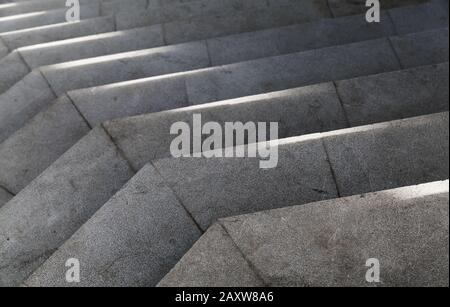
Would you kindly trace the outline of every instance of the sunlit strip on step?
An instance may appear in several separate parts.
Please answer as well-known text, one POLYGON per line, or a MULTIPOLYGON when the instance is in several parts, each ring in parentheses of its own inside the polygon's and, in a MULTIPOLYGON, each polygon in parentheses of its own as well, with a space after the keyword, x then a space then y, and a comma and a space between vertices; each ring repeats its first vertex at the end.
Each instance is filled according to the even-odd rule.
POLYGON ((41 12, 36 12, 23 14, 11 16, 4 17, 0 17, 0 22, 5 21, 17 20, 24 19, 31 17, 41 16, 47 14, 48 11, 39 11, 41 12))
POLYGON ((39 44, 20 48, 22 49, 20 50, 28 51, 40 49, 48 49, 59 46, 64 45, 68 45, 82 42, 97 41, 103 39, 117 37, 125 35, 127 33, 124 31, 116 31, 118 32, 114 32, 98 34, 76 38, 69 39, 47 43, 39 44))

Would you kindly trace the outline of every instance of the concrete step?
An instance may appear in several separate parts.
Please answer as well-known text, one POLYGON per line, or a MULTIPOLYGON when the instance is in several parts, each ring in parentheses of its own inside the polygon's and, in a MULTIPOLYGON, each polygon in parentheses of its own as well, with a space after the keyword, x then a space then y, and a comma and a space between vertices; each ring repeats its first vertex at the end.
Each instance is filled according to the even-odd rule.
MULTIPOLYGON (((30 286, 66 286, 64 261, 75 256, 82 262, 84 279, 77 286, 153 286, 177 263, 167 263, 184 255, 187 244, 198 240, 200 231, 205 231, 220 218, 301 204, 440 180, 448 179, 448 112, 427 116, 275 141, 270 144, 278 149, 279 161, 277 168, 260 170, 258 158, 171 158, 156 160, 146 166, 114 197, 109 201, 85 224, 25 283, 30 286), (181 217, 174 223, 173 215, 181 217)), ((52 167, 0 210, 0 225, 7 225, 0 233, 8 233, 14 244, 0 251, 5 255, 0 275, 8 277, 10 283, 18 282, 44 260, 28 256, 24 247, 31 243, 41 255, 63 243, 61 226, 57 236, 51 232, 57 227, 49 227, 42 216, 47 207, 56 208, 56 204, 49 204, 48 197, 36 193, 40 182, 46 181, 58 171, 52 167), (28 266, 17 266, 17 259, 25 259, 28 266), (33 238, 23 237, 23 233, 33 234, 33 238), (22 216, 33 210, 34 215, 22 216)), ((52 215, 54 224, 63 225, 76 219, 80 224, 84 222, 73 214, 67 214, 74 206, 66 202, 57 204, 58 212, 52 215)), ((104 133, 97 129, 89 137, 104 133)), ((68 228, 65 233, 68 239, 72 234, 68 228)), ((61 170, 64 157, 58 161, 61 170)))
MULTIPOLYGON (((193 105, 206 103, 317 83, 333 81, 383 72, 398 70, 400 66, 389 42, 385 40, 375 40, 270 58, 179 74, 165 76, 71 92, 62 97, 51 107, 40 115, 22 130, 17 131, 10 139, 0 146, 1 176, 0 183, 11 190, 18 192, 62 153, 73 145, 88 130, 106 120, 123 117, 155 112, 193 105), (29 158, 23 159, 29 153, 35 158, 32 168, 25 167, 29 158), (20 184, 11 184, 11 180, 20 180, 20 184), (56 139, 57 146, 48 146, 56 139), (217 86, 221 87, 223 94, 217 91, 217 86), (330 71, 329 67, 340 67, 330 71), (367 54, 373 55, 368 61, 367 54), (237 79, 229 78, 238 75, 237 79), (231 76, 227 72, 234 72, 231 76)), ((49 96, 37 97, 27 110, 29 115, 50 104, 56 96, 52 90, 43 91, 45 81, 40 74, 31 74, 36 80, 27 81, 18 93, 24 94, 23 88, 29 84, 35 84, 41 79, 43 86, 33 86, 40 89, 37 93, 31 92, 30 97, 35 97, 39 94, 49 96)), ((16 126, 21 118, 13 116, 19 105, 18 100, 11 100, 10 109, 4 108, 2 123, 9 123, 16 126)), ((421 50, 415 53, 422 63, 421 50)), ((410 37, 424 36, 428 39, 430 33, 410 37)), ((403 52, 399 48, 397 54, 401 57, 403 52)), ((28 103, 30 98, 24 97, 23 102, 28 103)), ((428 57, 427 61, 432 61, 434 57, 428 57)), ((436 63, 442 60, 435 57, 436 63)), ((427 46, 434 50, 433 45, 427 46)), ((443 69, 448 69, 448 63, 443 69)), ((23 122, 27 122, 30 115, 23 122)))
MULTIPOLYGON (((192 124, 192 114, 201 114, 204 121, 212 120, 220 122, 280 122, 279 134, 281 138, 310 133, 319 132, 440 112, 448 111, 448 63, 434 65, 335 82, 336 90, 333 83, 328 83, 217 102, 118 120, 104 123, 105 128, 127 157, 134 169, 138 170, 153 159, 170 156, 169 147, 174 136, 169 134, 172 123, 183 121, 192 124), (365 95, 369 90, 373 95, 365 95)), ((80 139, 90 131, 91 125, 86 123, 85 118, 67 96, 62 96, 47 110, 39 114, 26 126, 0 145, 0 184, 18 193, 80 139)), ((174 100, 175 104, 168 108, 175 108, 182 106, 174 100)), ((142 109, 142 113, 150 113, 153 109, 142 109)))
MULTIPOLYGON (((448 180, 332 200, 223 219, 211 227, 165 278, 160 282, 159 286, 182 287, 246 287, 250 286, 293 287, 367 286, 400 287, 448 287, 448 244, 449 184, 448 180), (381 268, 381 279, 379 285, 366 282, 367 260, 375 257, 379 260, 381 268)), ((39 274, 31 280, 36 286, 39 274)))

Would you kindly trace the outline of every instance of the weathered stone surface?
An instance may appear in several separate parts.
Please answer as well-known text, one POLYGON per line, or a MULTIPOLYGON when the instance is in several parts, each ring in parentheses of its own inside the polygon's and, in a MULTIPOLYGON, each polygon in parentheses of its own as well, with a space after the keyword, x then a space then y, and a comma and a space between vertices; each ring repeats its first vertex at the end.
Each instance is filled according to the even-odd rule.
POLYGON ((139 169, 151 160, 170 156, 170 145, 174 137, 170 132, 171 125, 176 122, 187 122, 192 129, 193 114, 201 114, 203 124, 210 121, 218 122, 224 131, 225 122, 240 122, 244 123, 251 122, 279 122, 279 138, 333 130, 347 127, 347 123, 333 84, 322 84, 236 99, 198 106, 178 109, 136 117, 126 118, 104 123, 105 128, 132 163, 135 169, 139 169))
MULTIPOLYGON (((147 5, 146 0, 106 1, 100 10, 106 15, 125 7, 131 26, 168 22, 144 29, 116 32, 55 42, 51 37, 61 29, 71 39, 76 27, 39 27, 36 38, 50 43, 22 49, 31 67, 67 60, 83 60, 43 69, 47 80, 32 73, 28 84, 18 84, 0 98, 0 117, 13 123, 23 108, 28 124, 0 146, 0 285, 17 285, 53 254, 51 258, 29 281, 28 285, 65 285, 65 260, 78 254, 90 271, 82 285, 154 285, 175 263, 204 230, 220 217, 312 202, 344 195, 448 178, 448 115, 436 114, 427 119, 413 117, 406 123, 392 123, 292 138, 279 142, 280 158, 277 169, 260 170, 260 159, 162 159, 147 167, 114 198, 110 198, 145 162, 167 156, 171 138, 168 134, 170 124, 180 120, 190 122, 193 114, 201 112, 204 121, 280 121, 280 138, 448 110, 448 47, 444 45, 448 32, 444 11, 431 11, 431 6, 443 1, 434 1, 421 12, 408 8, 383 13, 381 24, 367 24, 363 15, 304 24, 300 23, 330 15, 325 1, 259 0, 151 0, 143 19, 130 17, 147 5), (36 114, 31 96, 39 93, 38 80, 52 84, 40 88, 62 94, 71 89, 104 84, 108 85, 71 92, 56 102, 37 99, 38 107, 47 110, 28 122, 36 114), (201 51, 180 59, 181 45, 86 60, 90 57, 200 39, 209 40, 183 46, 201 45, 201 51), (93 127, 109 119, 158 111, 165 112, 109 122, 101 125, 74 147, 68 148, 93 127), (354 42, 437 27, 445 29, 386 40, 354 42), (392 71, 401 68, 445 61, 438 65, 344 81, 339 80, 392 71), (341 105, 332 84, 316 84, 333 80, 339 86, 341 105), (128 80, 179 71, 179 73, 133 81, 128 80), (197 68, 233 63, 239 64, 192 71, 197 68), (240 35, 210 39, 212 35, 240 33, 240 35), (216 101, 215 103, 175 110, 170 109, 216 101), (273 28, 255 33, 246 31, 273 28), (61 159, 52 164, 65 151, 61 159)), ((185 284, 204 285, 199 275, 192 274, 197 264, 210 285, 225 285, 229 278, 214 279, 214 274, 238 271, 232 278, 248 285, 295 285, 296 271, 275 266, 278 275, 259 271, 226 235, 226 251, 221 253, 219 243, 210 244, 214 264, 204 258, 191 256, 187 277, 181 277, 179 269, 171 272, 185 284)), ((21 44, 33 31, 14 31, 21 44)), ((335 276, 348 276, 348 257, 344 257, 344 269, 335 276)), ((424 252, 423 264, 435 254, 424 252)), ((372 251, 355 245, 347 244, 355 250, 372 251)), ((406 212, 423 218, 426 213, 406 212)), ((398 278, 388 280, 393 283, 404 281, 398 278)), ((407 219, 408 225, 415 225, 414 219, 407 219)), ((412 270, 421 274, 414 262, 412 270)), ((387 220, 388 227, 398 221, 387 220)), ((388 211, 385 216, 397 216, 388 211)))
MULTIPOLYGON (((353 17, 348 20, 331 20, 325 23, 309 23, 307 29, 311 29, 308 44, 304 34, 300 40, 297 32, 305 33, 300 26, 241 34, 214 40, 194 42, 165 47, 155 48, 91 59, 61 64, 42 68, 44 74, 58 94, 74 89, 97 86, 99 85, 171 73, 172 72, 192 70, 205 67, 242 61, 267 56, 271 56, 340 44, 384 36, 394 33, 391 26, 367 26, 367 23, 353 17), (277 50, 268 51, 261 43, 270 42, 277 39, 277 50), (352 33, 339 36, 339 32, 352 33), (314 37, 322 38, 314 41, 314 37), (230 43, 235 41, 236 47, 230 43), (355 31, 358 27, 363 29, 355 31), (226 50, 234 50, 232 53, 226 50), (262 54, 260 50, 266 50, 262 54)), ((33 46, 31 55, 40 58, 45 45, 41 45, 39 53, 33 46)), ((38 59, 39 64, 32 60, 28 61, 32 67, 43 64, 42 59, 38 59)), ((50 54, 45 56, 51 61, 55 61, 55 57, 50 54)), ((71 45, 69 53, 76 52, 71 45)), ((67 60, 67 52, 60 52, 65 56, 67 60)), ((24 54, 25 59, 30 58, 24 54)))
POLYGON ((0 184, 6 187, 15 193, 19 192, 74 144, 91 130, 89 127, 68 99, 67 96, 62 96, 55 101, 48 109, 42 112, 35 117, 22 129, 0 144, 0 184))
POLYGON ((346 196, 382 190, 440 180, 445 180, 449 178, 449 143, 448 112, 378 124, 372 126, 356 128, 328 133, 323 136, 325 144, 341 196, 346 196))
POLYGON ((178 29, 183 30, 183 25, 190 27, 189 36, 199 39, 198 35, 202 35, 202 30, 209 38, 211 33, 225 33, 227 30, 225 24, 229 27, 233 25, 231 16, 239 16, 239 19, 246 22, 242 24, 242 30, 250 31, 258 26, 258 20, 255 19, 255 15, 260 16, 261 23, 265 23, 270 19, 273 25, 289 22, 293 24, 292 20, 296 20, 299 22, 330 16, 325 0, 311 1, 276 1, 272 0, 268 1, 229 0, 225 1, 221 0, 198 0, 185 3, 166 3, 162 5, 139 12, 134 11, 120 12, 117 16, 117 28, 121 30, 158 23, 165 23, 165 27, 171 29, 167 37, 168 41, 172 42, 175 36, 183 40, 183 36, 174 34, 173 30, 178 29), (202 23, 210 25, 201 29, 198 27, 202 23), (296 14, 289 15, 289 12, 296 12, 296 14), (283 13, 286 18, 282 20, 283 13), (195 31, 197 36, 192 36, 195 31))
POLYGON ((393 35, 395 32, 392 23, 388 22, 377 24, 369 24, 360 16, 350 16, 334 19, 326 19, 279 28, 209 39, 208 44, 213 65, 220 65, 259 58, 308 50, 378 38, 393 35))
POLYGON ((220 0, 197 0, 195 1, 162 3, 146 10, 129 10, 117 13, 117 24, 119 29, 128 28, 139 26, 147 25, 151 23, 156 24, 169 22, 177 20, 183 20, 190 19, 202 16, 214 15, 218 14, 229 15, 238 14, 256 4, 261 4, 260 7, 265 7, 266 2, 256 1, 228 0, 226 1, 220 0))
POLYGON ((149 1, 145 0, 129 0, 107 1, 103 0, 101 4, 101 14, 105 16, 112 15, 119 12, 125 11, 125 12, 129 11, 144 10, 146 9, 149 1))
MULTIPOLYGON (((339 39, 340 43, 348 43, 357 40, 373 38, 379 37, 381 33, 387 31, 391 34, 392 25, 390 19, 383 16, 385 22, 378 24, 368 24, 362 16, 353 16, 336 19, 326 19, 317 23, 321 24, 319 33, 314 31, 318 26, 314 26, 307 24, 303 26, 302 24, 297 25, 299 31, 303 32, 302 40, 297 40, 297 44, 300 44, 305 50, 305 45, 316 46, 325 46, 330 44, 322 44, 323 40, 330 41, 331 38, 339 39), (352 30, 345 29, 350 26, 352 30)), ((64 39, 97 33, 107 32, 112 25, 112 21, 110 17, 98 18, 90 20, 84 20, 79 23, 73 24, 61 24, 53 25, 20 31, 7 33, 0 35, 5 41, 11 50, 20 47, 58 39, 64 39)), ((120 40, 124 35, 131 41, 127 50, 123 46, 120 52, 139 49, 130 47, 137 42, 132 41, 145 42, 150 36, 157 34, 151 32, 147 35, 143 35, 140 39, 135 39, 134 31, 136 31, 137 35, 145 29, 134 29, 129 31, 125 31, 112 37, 109 35, 105 35, 102 40, 102 44, 95 44, 86 38, 76 44, 75 41, 62 42, 53 46, 52 53, 47 56, 38 51, 43 48, 48 52, 43 45, 40 49, 37 45, 33 48, 33 52, 29 51, 31 59, 29 59, 30 65, 37 68, 39 65, 50 64, 63 61, 62 57, 67 57, 64 61, 79 59, 79 54, 83 55, 88 50, 95 53, 90 56, 98 56, 106 53, 99 53, 100 49, 105 48, 105 42, 109 40, 120 40), (79 45, 85 46, 81 50, 79 45), (76 45, 78 48, 74 49, 76 45)), ((416 22, 417 19, 402 17, 410 15, 411 7, 407 7, 396 9, 395 12, 399 25, 403 30, 401 34, 411 32, 416 24, 425 25, 416 30, 434 28, 444 26, 444 24, 435 22, 438 18, 429 13, 420 13, 421 23, 416 22)), ((136 23, 133 27, 140 26, 147 26, 148 29, 153 29, 162 28, 161 24, 153 27, 149 27, 149 20, 155 21, 155 15, 162 16, 157 10, 138 11, 131 9, 122 11, 117 15, 119 20, 122 15, 126 16, 127 22, 136 23), (140 15, 146 16, 141 24, 137 21, 140 15), (145 14, 151 14, 152 19, 145 14), (134 19, 129 17, 134 15, 134 19)), ((188 5, 194 7, 197 15, 199 10, 205 10, 199 15, 203 15, 205 19, 198 19, 203 24, 214 17, 208 17, 208 11, 205 7, 225 6, 224 4, 216 1, 208 1, 204 4, 203 1, 194 1, 188 5), (196 6, 201 4, 201 9, 196 6)), ((267 50, 273 52, 269 55, 274 55, 276 45, 285 53, 284 49, 289 53, 289 47, 282 43, 272 44, 267 45, 267 41, 259 41, 262 46, 259 50, 267 50)), ((439 5, 425 5, 413 8, 418 12, 429 11, 431 6, 433 12, 445 12, 439 5)), ((237 7, 244 5, 260 7, 265 7, 266 2, 257 1, 253 4, 241 3, 236 6, 227 3, 226 7, 233 10, 237 7)), ((225 14, 226 11, 221 11, 223 16, 220 18, 227 18, 232 20, 237 17, 230 13, 225 14)), ((242 53, 238 50, 232 51, 236 48, 226 48, 227 52, 242 53)), ((263 24, 253 29, 254 30, 268 27, 263 24)), ((177 17, 182 19, 186 9, 180 9, 184 13, 177 17)), ((235 32, 230 32, 229 34, 246 30, 237 28, 235 32)), ((110 46, 111 50, 118 49, 114 44, 110 46)), ((208 37, 209 36, 202 37, 202 31, 196 39, 208 37)), ((178 43, 187 40, 183 40, 173 41, 170 43, 178 43)), ((232 22, 227 28, 230 29, 234 26, 232 22)), ((246 47, 239 44, 233 44, 237 47, 246 47)), ((294 26, 292 36, 297 33, 294 26)), ((162 31, 159 31, 158 35, 162 36, 162 31)), ((280 23, 273 26, 279 26, 284 24, 280 23)), ((225 41, 223 44, 234 43, 225 41)), ((140 49, 149 47, 140 46, 140 49)), ((276 6, 284 6, 281 4, 276 4, 276 6)), ((264 51, 259 51, 262 55, 264 51)), ((103 38, 100 35, 98 39, 103 38)), ((277 40, 276 37, 271 39, 277 40)), ((302 49, 297 48, 297 51, 302 49)), ((188 4, 181 4, 185 6, 188 4)))
POLYGON ((134 173, 120 155, 104 131, 99 128, 92 132, 64 155, 9 202, 0 209, 0 286, 12 286, 20 284, 35 270, 64 242, 78 229, 115 193, 132 177, 134 173))
POLYGON ((351 126, 355 126, 399 119, 447 111, 449 108, 449 67, 448 62, 441 64, 421 67, 400 71, 336 82, 338 91, 351 126))
POLYGON ((212 159, 198 158, 161 159, 154 162, 159 171, 204 230, 218 218, 273 208, 290 205, 296 202, 300 204, 333 197, 336 193, 334 183, 335 178, 341 196, 352 195, 448 178, 448 112, 411 119, 369 126, 285 140, 278 147, 278 164, 276 168, 263 170, 259 168, 259 161, 254 158, 216 158, 212 159), (332 176, 328 159, 333 170, 332 176))
MULTIPOLYGON (((96 59, 61 64, 43 68, 43 73, 52 85, 53 90, 60 94, 72 89, 87 87, 95 85, 148 76, 205 67, 210 65, 203 41, 184 45, 163 47, 151 50, 96 59), (74 75, 81 76, 74 79, 74 75)), ((330 77, 320 76, 321 72, 314 69, 311 63, 322 58, 320 52, 329 54, 335 50, 324 49, 303 54, 298 54, 281 58, 263 59, 257 66, 250 62, 238 64, 230 68, 238 68, 241 74, 254 74, 255 69, 261 70, 260 76, 253 81, 258 82, 259 87, 276 82, 281 83, 291 78, 295 79, 293 86, 302 85, 319 81, 329 81, 330 77), (279 75, 273 75, 274 66, 279 70, 279 75), (275 81, 264 79, 276 77, 275 81), (314 73, 319 76, 315 80, 314 73), (296 58, 303 57, 302 61, 296 58), (288 69, 281 70, 282 66, 288 69), (292 67, 295 63, 297 67, 292 67)), ((360 66, 367 66, 366 72, 390 70, 397 68, 391 51, 386 43, 372 51, 380 56, 388 56, 384 64, 379 66, 379 59, 359 64, 355 57, 351 62, 349 56, 346 60, 351 64, 341 73, 348 77, 365 70, 360 66)), ((116 108, 109 105, 110 112, 115 114, 112 118, 107 112, 97 111, 100 105, 109 103, 102 95, 100 102, 96 102, 94 97, 84 97, 88 101, 83 104, 95 105, 93 111, 87 110, 86 118, 96 117, 96 125, 99 119, 105 120, 117 117, 134 115, 139 114, 139 108, 127 108, 126 113, 116 112, 116 108)), ((335 47, 343 53, 334 57, 333 63, 324 63, 323 68, 327 70, 322 74, 330 74, 327 64, 331 65, 351 53, 343 50, 335 47)), ((239 97, 241 94, 236 93, 227 97, 220 97, 211 101, 227 98, 239 97)), ((359 47, 349 45, 345 46, 357 54, 359 47)), ((208 80, 214 77, 207 75, 204 82, 206 86, 214 80, 208 80)), ((340 71, 335 69, 335 76, 340 78, 340 71)), ((115 104, 125 105, 115 97, 115 104)), ((222 69, 218 67, 215 71, 221 76, 222 69)), ((196 79, 195 75, 202 75, 204 72, 194 73, 192 79, 196 79)), ((255 94, 249 90, 241 95, 255 94)), ((260 49, 255 42, 253 49, 260 49)), ((274 89, 278 89, 279 85, 273 85, 274 89)), ((256 93, 267 91, 259 89, 256 93)), ((84 106, 80 106, 80 110, 84 110, 84 106)), ((235 91, 240 88, 233 86, 235 91)), ((288 40, 282 41, 288 45, 288 40)), ((370 43, 363 42, 362 46, 370 43)), ((248 79, 247 75, 241 78, 248 79)), ((182 92, 186 91, 183 85, 182 92)), ((191 85, 188 81, 188 86, 197 86, 191 85)), ((365 53, 368 50, 361 50, 365 53)), ((206 95, 207 91, 201 94, 206 95)), ((253 90, 250 85, 249 89, 253 90)), ((124 96, 128 99, 128 95, 124 96)))
POLYGON ((319 19, 327 16, 329 13, 314 8, 314 12, 305 8, 304 5, 311 5, 306 2, 301 1, 288 6, 276 6, 269 9, 257 9, 231 15, 224 14, 218 15, 204 16, 200 18, 195 18, 187 20, 179 20, 164 24, 165 34, 166 41, 170 44, 233 34, 234 33, 252 31, 280 26, 285 26, 319 19))
POLYGON ((321 140, 310 140, 306 139, 292 144, 287 144, 278 147, 278 164, 275 168, 267 169, 261 169, 257 158, 171 158, 158 160, 153 163, 170 186, 204 231, 219 218, 280 207, 337 197, 337 192, 333 178, 321 140))
MULTIPOLYGON (((273 286, 423 286, 448 286, 448 228, 449 200, 448 181, 402 188, 346 198, 333 200, 224 219, 220 221, 237 245, 268 285, 273 286), (368 269, 365 265, 368 258, 376 258, 380 261, 381 271, 381 281, 378 285, 368 283, 365 276, 368 269)), ((208 281, 208 275, 205 277, 192 273, 207 266, 213 276, 219 276, 213 265, 206 262, 196 263, 188 263, 184 258, 175 268, 177 280, 168 278, 168 285, 178 285, 177 279, 189 281, 187 285, 193 285, 208 281)), ((190 255, 191 258, 199 257, 206 249, 200 249, 190 255)), ((230 276, 223 285, 228 286, 237 285, 230 276)), ((219 254, 211 251, 211 258, 219 254)), ((215 245, 226 246, 227 242, 221 243, 215 245)))
MULTIPOLYGON (((379 25, 368 24, 358 16, 336 19, 331 19, 270 30, 240 34, 207 41, 211 65, 218 65, 271 56, 348 43, 391 35, 395 31, 390 23, 379 25), (298 36, 299 32, 303 33, 301 40, 298 36)), ((70 61, 85 58, 164 45, 161 26, 154 26, 145 28, 135 29, 112 35, 108 33, 94 36, 67 40, 23 48, 19 50, 29 67, 36 68, 45 65, 70 61)), ((43 68, 49 73, 60 73, 54 77, 48 76, 58 93, 77 88, 94 86, 126 80, 151 76, 146 69, 154 60, 149 57, 154 53, 154 57, 161 52, 170 53, 169 48, 180 49, 187 52, 185 45, 179 45, 164 48, 119 55, 106 58, 90 59, 78 62, 64 63, 55 67, 43 68), (67 77, 59 74, 63 73, 70 74, 70 85, 75 81, 81 82, 89 77, 89 67, 98 74, 91 77, 91 82, 82 83, 78 86, 67 86, 67 77), (108 69, 108 64, 119 73, 101 72, 101 68, 108 69), (88 75, 83 77, 74 77, 75 73, 80 70, 88 75), (134 61, 141 69, 133 66, 134 61), (127 64, 126 70, 122 65, 127 64), (141 59, 145 63, 138 63, 141 59)), ((15 78, 14 82, 18 81, 26 73, 21 73, 15 78)), ((188 69, 194 69, 195 65, 188 69)))
POLYGON ((30 71, 28 66, 22 59, 20 55, 16 50, 0 60, 0 95, 6 91, 12 86, 23 78, 30 71))
MULTIPOLYGON (((341 98, 346 111, 344 115, 331 84, 322 84, 236 99, 142 116, 120 119, 104 123, 106 129, 123 151, 135 169, 139 169, 151 160, 170 156, 169 148, 174 136, 169 134, 171 125, 175 122, 182 121, 191 124, 193 114, 201 114, 203 123, 211 120, 222 123, 239 121, 268 122, 279 122, 279 138, 340 129, 347 126, 346 119, 354 126, 399 119, 407 117, 429 114, 448 110, 448 94, 447 78, 448 64, 441 64, 358 78, 337 82, 341 98), (377 95, 366 95, 366 90, 377 95)), ((0 184, 11 187, 11 182, 23 182, 18 186, 23 186, 43 170, 66 149, 76 142, 86 128, 82 121, 75 120, 76 125, 66 125, 68 129, 61 129, 60 123, 67 122, 65 108, 55 107, 41 114, 43 125, 37 119, 9 139, 5 145, 0 146, 0 168, 4 175, 0 174, 0 184), (26 157, 34 156, 32 162, 26 157), (45 145, 36 147, 36 143, 45 145)), ((74 119, 79 117, 74 114, 74 119)))
MULTIPOLYGON (((397 65, 396 60, 387 42, 375 41, 369 41, 337 47, 333 50, 326 48, 282 57, 261 59, 257 66, 254 62, 239 63, 235 66, 219 67, 214 70, 208 70, 186 74, 188 79, 186 83, 192 103, 214 101, 285 88, 330 80, 326 75, 332 74, 332 79, 338 79, 352 77, 357 75, 396 69, 397 65), (342 72, 339 68, 330 71, 328 67, 343 67, 342 72), (386 60, 380 65, 382 57, 386 60), (330 62, 321 60, 326 57, 330 62), (326 55, 320 53, 332 53, 332 55, 326 55), (224 94, 216 93, 221 90, 224 94), (240 71, 234 73, 235 68, 240 71), (374 44, 380 45, 374 48, 374 44), (366 60, 369 55, 370 61, 366 60), (221 89, 216 89, 220 85, 221 89)), ((192 43, 193 50, 186 49, 181 45, 149 50, 148 53, 142 52, 141 57, 131 58, 134 53, 127 58, 127 54, 116 55, 123 58, 108 58, 90 59, 85 61, 66 63, 54 66, 43 68, 43 73, 52 85, 53 90, 60 94, 72 89, 136 78, 140 78, 155 74, 161 74, 203 67, 210 65, 203 42, 192 43), (73 82, 75 73, 80 76, 77 83, 73 82), (154 59, 161 57, 161 64, 154 59), (173 66, 167 64, 167 61, 173 62, 173 66), (127 69, 121 69, 126 63, 127 69), (158 55, 160 50, 165 55, 158 55)), ((102 120, 139 114, 134 108, 127 108, 128 112, 118 113, 111 117, 104 113, 102 120)), ((446 57, 434 57, 426 61, 432 63, 442 61, 446 57)), ((422 57, 424 53, 422 47, 418 47, 418 53, 413 57, 422 57)), ((103 112, 96 114, 86 114, 86 118, 103 116, 103 112)), ((420 46, 423 39, 419 38, 414 40, 416 45, 420 46)), ((411 62, 404 66, 413 66, 423 64, 411 62)), ((89 103, 97 106, 93 99, 89 97, 89 103)), ((254 42, 253 48, 258 50, 258 43, 254 42)), ((398 47, 399 53, 402 59, 402 47, 398 47)), ((116 108, 111 108, 111 113, 115 112, 116 108)), ((123 104, 116 100, 115 104, 123 104)), ((102 97, 102 104, 106 104, 102 97)))
POLYGON ((397 8, 389 10, 389 14, 395 25, 396 30, 398 34, 403 34, 428 30, 439 28, 448 27, 449 16, 448 5, 448 0, 433 0, 422 5, 397 8), (447 7, 444 9, 444 3, 447 3, 447 7))
POLYGON ((186 84, 190 102, 196 104, 233 98, 311 84, 349 78, 395 70, 399 69, 400 67, 387 40, 381 39, 345 45, 326 48, 252 61, 240 63, 219 67, 213 70, 205 70, 187 76, 186 84))
POLYGON ((156 77, 130 82, 117 83, 109 85, 74 91, 67 93, 69 95, 91 125, 94 126, 106 120, 123 117, 156 112, 171 109, 189 106, 185 85, 183 78, 179 78, 178 74, 168 76, 156 77))
POLYGON ((256 275, 230 237, 219 224, 214 224, 202 237, 163 280, 157 285, 160 287, 226 287, 232 285, 236 287, 261 287, 265 285, 260 278, 256 275))
POLYGON ((390 38, 403 67, 410 67, 445 62, 449 62, 449 34, 448 27, 444 29, 440 29, 416 33, 403 36, 394 37, 390 38))
POLYGON ((79 259, 82 269, 82 281, 74 286, 155 286, 187 251, 202 234, 170 189, 165 185, 163 180, 151 165, 147 165, 118 193, 110 200, 62 246, 25 283, 29 286, 70 286, 65 279, 65 262, 72 257, 79 259))
POLYGON ((0 96, 0 142, 4 141, 7 138, 14 132, 25 124, 30 119, 51 103, 56 97, 47 82, 39 71, 33 71, 7 91, 0 96))

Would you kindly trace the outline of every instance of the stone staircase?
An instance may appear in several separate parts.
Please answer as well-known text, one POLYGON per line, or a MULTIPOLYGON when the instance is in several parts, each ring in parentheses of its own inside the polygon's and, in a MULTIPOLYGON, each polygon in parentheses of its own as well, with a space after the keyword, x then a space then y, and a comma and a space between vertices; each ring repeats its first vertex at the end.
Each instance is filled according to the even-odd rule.
MULTIPOLYGON (((324 286, 369 285, 365 279, 365 260, 374 257, 380 259, 383 273, 381 286, 448 285, 448 220, 449 124, 448 1, 382 1, 382 22, 369 24, 365 19, 365 1, 329 0, 81 0, 83 21, 63 24, 65 0, 31 0, 0 3, 0 286, 324 286), (203 122, 279 122, 279 139, 268 143, 279 152, 277 168, 260 169, 260 158, 173 158, 170 153, 170 125, 181 120, 193 128, 193 114, 200 114, 203 122), (66 280, 66 262, 70 257, 81 260, 81 283, 70 284, 66 280)), ((227 150, 247 149, 251 146, 245 138, 227 150)))

